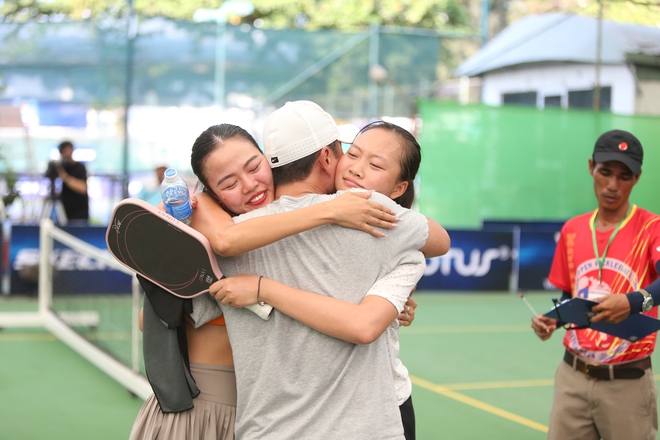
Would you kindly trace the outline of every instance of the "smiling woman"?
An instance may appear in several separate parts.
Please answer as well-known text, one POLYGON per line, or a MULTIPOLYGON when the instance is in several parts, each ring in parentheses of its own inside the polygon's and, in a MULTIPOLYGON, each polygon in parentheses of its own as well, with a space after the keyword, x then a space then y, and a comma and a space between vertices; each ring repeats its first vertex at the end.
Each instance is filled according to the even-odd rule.
POLYGON ((200 148, 193 148, 193 154, 191 158, 194 173, 199 177, 207 192, 215 198, 226 211, 233 214, 247 212, 272 202, 274 198, 274 189, 272 172, 264 157, 254 140, 245 136, 244 131, 239 126, 213 126, 199 136, 195 144, 200 148))
POLYGON ((410 132, 394 124, 379 120, 371 123, 363 127, 348 151, 340 160, 336 170, 335 185, 338 190, 349 189, 355 187, 373 190, 389 197, 402 206, 410 208, 415 197, 414 180, 421 162, 421 149, 417 141, 410 132))

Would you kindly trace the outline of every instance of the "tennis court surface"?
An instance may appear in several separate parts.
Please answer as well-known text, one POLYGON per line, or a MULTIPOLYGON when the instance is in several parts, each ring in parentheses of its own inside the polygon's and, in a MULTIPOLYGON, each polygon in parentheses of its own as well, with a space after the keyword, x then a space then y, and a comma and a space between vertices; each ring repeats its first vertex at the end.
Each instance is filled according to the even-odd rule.
MULTIPOLYGON (((419 303, 414 324, 401 330, 401 355, 413 379, 413 398, 417 418, 418 440, 450 439, 478 439, 501 440, 545 439, 552 396, 553 375, 563 353, 561 329, 550 341, 542 342, 534 335, 529 326, 531 313, 518 296, 507 293, 444 293, 418 292, 414 295, 419 303)), ((54 337, 40 329, 4 329, 0 334, 0 440, 54 439, 126 439, 142 401, 54 337)), ((0 311, 27 311, 36 309, 36 300, 20 298, 0 298, 0 311)), ((552 293, 527 293, 526 297, 538 312, 550 310, 552 293)), ((104 334, 100 328, 98 337, 118 338, 118 334, 104 334)), ((655 364, 660 359, 654 354, 655 364)))

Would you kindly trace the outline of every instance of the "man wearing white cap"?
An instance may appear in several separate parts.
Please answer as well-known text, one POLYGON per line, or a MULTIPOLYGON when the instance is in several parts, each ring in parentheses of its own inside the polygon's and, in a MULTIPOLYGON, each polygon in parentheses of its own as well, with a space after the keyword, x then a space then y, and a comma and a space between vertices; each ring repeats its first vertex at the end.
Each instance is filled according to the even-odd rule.
MULTIPOLYGON (((324 335, 275 310, 267 322, 244 309, 223 306, 235 362, 238 398, 236 428, 236 438, 301 439, 353 438, 358 439, 403 439, 403 430, 393 385, 385 337, 381 335, 368 345, 357 345, 324 335)), ((218 260, 226 277, 246 273, 262 275, 294 287, 355 303, 368 301, 385 327, 396 318, 406 299, 404 295, 399 305, 376 295, 364 296, 370 287, 398 265, 405 264, 424 266, 424 259, 420 252, 428 237, 428 221, 421 214, 402 208, 382 194, 374 193, 371 198, 393 210, 400 219, 397 229, 389 230, 387 238, 377 238, 362 232, 333 225, 323 226, 279 241, 271 245, 235 257, 218 260)), ((335 169, 342 153, 340 141, 352 142, 356 129, 346 138, 329 114, 311 101, 288 102, 266 120, 264 132, 265 155, 273 168, 277 200, 266 207, 234 218, 237 223, 254 217, 294 210, 333 198, 335 169)))

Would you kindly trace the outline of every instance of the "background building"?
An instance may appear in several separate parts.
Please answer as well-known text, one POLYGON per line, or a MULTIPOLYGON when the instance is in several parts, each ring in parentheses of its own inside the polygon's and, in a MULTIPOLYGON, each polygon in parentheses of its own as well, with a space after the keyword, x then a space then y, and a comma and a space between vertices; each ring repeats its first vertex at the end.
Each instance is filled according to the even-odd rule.
POLYGON ((524 17, 507 28, 456 69, 455 76, 481 77, 481 98, 483 103, 491 105, 518 104, 543 108, 550 107, 592 109, 596 87, 600 87, 600 109, 623 115, 660 115, 660 28, 604 21, 599 32, 599 21, 595 18, 553 13, 524 17))

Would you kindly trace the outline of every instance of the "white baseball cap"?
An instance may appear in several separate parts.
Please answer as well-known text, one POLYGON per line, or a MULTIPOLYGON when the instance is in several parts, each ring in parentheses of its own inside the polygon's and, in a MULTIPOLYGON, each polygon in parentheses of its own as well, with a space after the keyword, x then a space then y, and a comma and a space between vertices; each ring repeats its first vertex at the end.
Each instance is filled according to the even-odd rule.
POLYGON ((284 106, 276 110, 266 119, 264 127, 264 153, 272 168, 283 166, 308 156, 337 140, 343 143, 352 143, 359 130, 355 125, 349 124, 338 126, 330 114, 326 112, 317 104, 310 101, 301 100, 287 102, 284 106))

